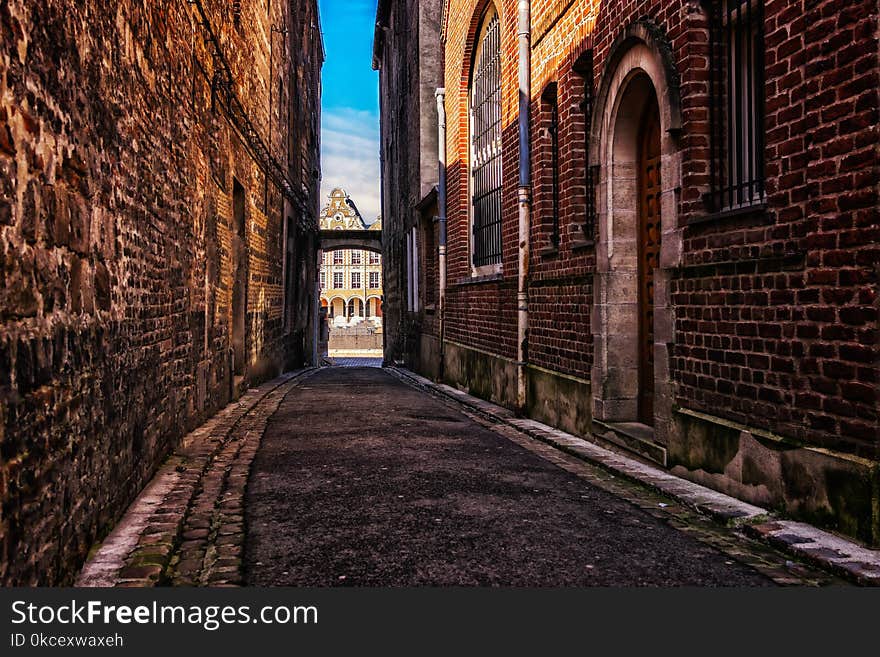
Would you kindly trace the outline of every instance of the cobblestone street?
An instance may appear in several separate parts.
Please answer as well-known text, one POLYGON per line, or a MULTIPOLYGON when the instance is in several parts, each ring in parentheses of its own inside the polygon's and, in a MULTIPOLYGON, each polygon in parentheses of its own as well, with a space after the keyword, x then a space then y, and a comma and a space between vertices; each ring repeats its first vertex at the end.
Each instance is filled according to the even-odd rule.
POLYGON ((406 384, 381 369, 325 368, 288 393, 269 423, 254 462, 246 498, 245 582, 249 585, 335 586, 494 585, 533 586, 572 585, 662 585, 756 586, 832 582, 828 576, 794 564, 785 557, 641 487, 619 481, 582 462, 522 436, 504 436, 469 415, 406 384))

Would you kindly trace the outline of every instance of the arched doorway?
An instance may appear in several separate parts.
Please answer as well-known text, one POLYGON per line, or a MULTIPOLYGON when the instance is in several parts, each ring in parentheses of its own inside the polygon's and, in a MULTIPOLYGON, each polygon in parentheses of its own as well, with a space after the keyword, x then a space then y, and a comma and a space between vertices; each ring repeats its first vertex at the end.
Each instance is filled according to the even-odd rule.
POLYGON ((336 297, 331 300, 330 305, 329 317, 332 318, 341 317, 345 318, 345 302, 341 297, 336 297))
POLYGON ((653 425, 654 361, 653 353, 654 317, 654 273, 659 264, 662 219, 659 202, 660 190, 660 117, 656 93, 650 78, 643 71, 635 70, 624 80, 617 101, 610 133, 611 140, 607 163, 610 180, 611 209, 605 228, 609 270, 604 280, 606 307, 604 332, 606 373, 607 419, 653 425))
POLYGON ((362 299, 355 297, 350 299, 348 303, 348 318, 363 318, 364 314, 364 308, 362 299))
POLYGON ((680 188, 681 154, 678 142, 681 123, 679 96, 673 63, 668 61, 658 28, 639 23, 629 27, 612 49, 598 90, 591 128, 590 160, 600 166, 596 185, 597 235, 592 330, 594 338, 594 359, 591 375, 594 420, 640 442, 666 445, 672 421, 674 390, 669 371, 669 352, 675 336, 669 296, 671 272, 681 260, 681 230, 678 226, 678 192, 680 188))
POLYGON ((367 305, 367 317, 375 320, 379 320, 382 316, 381 299, 378 297, 369 297, 367 305))

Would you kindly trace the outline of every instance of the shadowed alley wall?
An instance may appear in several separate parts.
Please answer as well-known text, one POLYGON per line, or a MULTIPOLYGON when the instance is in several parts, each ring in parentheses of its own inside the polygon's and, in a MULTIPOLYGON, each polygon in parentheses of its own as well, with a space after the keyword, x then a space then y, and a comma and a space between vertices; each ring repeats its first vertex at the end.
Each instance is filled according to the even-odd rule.
POLYGON ((319 80, 323 54, 315 2, 268 4, 258 0, 233 3, 170 1, 113 3, 16 0, 0 3, 0 473, 0 584, 69 584, 93 543, 108 530, 181 437, 249 385, 302 362, 312 333, 319 161, 319 80), (253 144, 262 142, 295 192, 284 194, 253 144), (239 116, 229 117, 236 98, 239 116))

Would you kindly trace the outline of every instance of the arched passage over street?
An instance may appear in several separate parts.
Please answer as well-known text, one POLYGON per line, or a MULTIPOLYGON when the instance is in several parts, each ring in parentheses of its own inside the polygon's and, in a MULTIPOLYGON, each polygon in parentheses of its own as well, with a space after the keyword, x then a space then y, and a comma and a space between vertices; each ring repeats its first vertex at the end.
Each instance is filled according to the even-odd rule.
POLYGON ((380 231, 355 230, 320 230, 320 248, 325 252, 336 250, 362 250, 381 253, 382 247, 382 235, 380 231))

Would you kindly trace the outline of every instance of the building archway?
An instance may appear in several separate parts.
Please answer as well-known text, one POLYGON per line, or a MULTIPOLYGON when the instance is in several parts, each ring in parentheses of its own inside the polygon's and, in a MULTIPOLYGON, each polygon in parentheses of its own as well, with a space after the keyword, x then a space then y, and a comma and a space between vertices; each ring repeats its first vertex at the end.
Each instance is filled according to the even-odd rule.
POLYGON ((330 300, 329 305, 328 317, 331 318, 342 317, 346 317, 346 304, 343 298, 339 297, 335 297, 330 300))
POLYGON ((347 307, 347 317, 352 318, 357 318, 355 317, 364 318, 364 310, 363 299, 356 297, 354 297, 349 300, 347 307))
POLYGON ((367 318, 380 319, 382 316, 382 307, 381 298, 377 296, 370 296, 367 301, 367 318))
POLYGON ((592 329, 595 351, 592 379, 594 418, 603 422, 638 423, 654 427, 654 440, 665 444, 672 413, 672 385, 669 375, 668 356, 673 334, 668 285, 671 270, 679 264, 682 234, 678 226, 678 190, 680 186, 680 154, 677 139, 681 123, 677 83, 672 75, 662 47, 663 38, 643 24, 635 24, 617 44, 618 50, 609 54, 607 67, 601 82, 592 129, 591 161, 600 165, 597 193, 598 240, 592 329))

